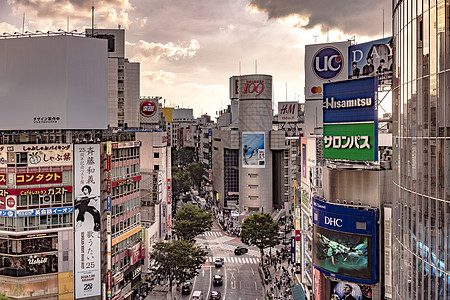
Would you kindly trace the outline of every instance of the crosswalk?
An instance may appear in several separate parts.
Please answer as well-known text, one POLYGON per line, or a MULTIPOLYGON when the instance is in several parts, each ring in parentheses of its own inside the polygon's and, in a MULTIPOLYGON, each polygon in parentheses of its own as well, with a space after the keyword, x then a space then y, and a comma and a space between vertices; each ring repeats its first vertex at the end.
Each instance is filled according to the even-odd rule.
POLYGON ((198 235, 198 237, 221 237, 223 236, 222 232, 214 231, 208 231, 202 234, 198 235))
MULTIPOLYGON (((260 262, 260 258, 240 257, 221 257, 223 258, 225 263, 244 264, 257 264, 260 262)), ((207 262, 214 264, 216 258, 220 258, 218 257, 208 257, 207 260, 207 262)))

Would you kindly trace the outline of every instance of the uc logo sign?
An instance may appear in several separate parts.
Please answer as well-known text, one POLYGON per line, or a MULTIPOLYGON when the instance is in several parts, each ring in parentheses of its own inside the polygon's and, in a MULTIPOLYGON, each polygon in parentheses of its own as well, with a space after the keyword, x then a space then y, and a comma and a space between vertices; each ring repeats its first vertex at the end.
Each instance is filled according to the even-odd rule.
POLYGON ((312 68, 314 73, 319 79, 324 80, 330 80, 335 78, 341 73, 343 69, 344 57, 338 49, 334 47, 329 46, 319 49, 313 57, 312 68))

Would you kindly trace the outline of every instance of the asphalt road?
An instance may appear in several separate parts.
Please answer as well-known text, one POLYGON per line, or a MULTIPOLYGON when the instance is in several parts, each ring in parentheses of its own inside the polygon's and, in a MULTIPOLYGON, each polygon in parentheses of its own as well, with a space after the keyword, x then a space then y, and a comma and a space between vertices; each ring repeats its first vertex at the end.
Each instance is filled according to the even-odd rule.
POLYGON ((209 299, 210 292, 214 289, 222 293, 222 299, 235 300, 262 300, 264 296, 264 291, 258 271, 258 266, 260 259, 258 248, 245 246, 250 251, 242 255, 234 255, 234 249, 238 246, 244 246, 239 238, 225 235, 218 226, 214 225, 212 230, 196 238, 197 244, 202 247, 207 247, 208 254, 207 261, 202 267, 198 276, 192 281, 193 287, 190 295, 181 296, 183 300, 191 299, 192 293, 197 290, 202 291, 205 299, 209 299), (221 275, 223 279, 223 286, 213 286, 213 278, 216 274, 221 275), (222 257, 225 261, 224 265, 219 268, 215 268, 214 261, 218 257, 222 257))

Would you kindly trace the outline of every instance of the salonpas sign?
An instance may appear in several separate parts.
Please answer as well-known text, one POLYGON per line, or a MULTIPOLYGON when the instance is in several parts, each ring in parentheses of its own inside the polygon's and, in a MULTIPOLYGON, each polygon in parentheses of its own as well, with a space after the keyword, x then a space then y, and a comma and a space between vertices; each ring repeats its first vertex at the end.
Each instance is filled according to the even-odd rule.
POLYGON ((323 157, 329 159, 340 159, 362 161, 377 161, 377 137, 375 123, 373 122, 361 122, 359 123, 344 123, 324 124, 323 127, 323 157))

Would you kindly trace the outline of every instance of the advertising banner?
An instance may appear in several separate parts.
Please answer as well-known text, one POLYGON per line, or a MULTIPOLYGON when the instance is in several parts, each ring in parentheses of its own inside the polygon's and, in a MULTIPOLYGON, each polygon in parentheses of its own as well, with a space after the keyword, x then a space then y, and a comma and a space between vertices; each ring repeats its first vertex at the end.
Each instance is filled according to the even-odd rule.
POLYGON ((334 281, 330 281, 330 296, 326 299, 341 300, 349 299, 362 300, 372 300, 372 287, 369 285, 359 285, 355 283, 342 281, 338 282, 334 281))
POLYGON ((68 192, 72 192, 72 186, 64 186, 62 187, 56 187, 40 188, 18 189, 0 189, 0 197, 5 197, 9 195, 23 196, 28 195, 38 195, 43 196, 47 195, 51 196, 56 195, 64 195, 68 192))
POLYGON ((76 299, 94 296, 99 296, 101 292, 100 258, 101 254, 100 237, 100 178, 100 144, 78 144, 74 146, 74 157, 75 161, 74 172, 75 214, 75 295, 76 299))
POLYGON ((278 102, 278 122, 297 122, 298 120, 298 102, 278 102))
POLYGON ((34 209, 18 210, 14 211, 8 210, 1 210, 0 208, 0 216, 7 217, 27 217, 32 216, 51 215, 58 214, 73 213, 75 209, 71 206, 69 207, 45 208, 39 209, 34 209))
POLYGON ((17 206, 17 197, 15 196, 10 195, 6 197, 0 197, 0 209, 5 210, 16 210, 17 206))
POLYGON ((323 123, 367 122, 365 121, 377 122, 377 94, 378 84, 377 77, 368 77, 366 78, 324 84, 323 111, 323 123))
POLYGON ((348 68, 348 78, 352 79, 370 76, 377 76, 380 85, 392 85, 392 66, 393 60, 392 41, 392 37, 388 37, 386 38, 355 45, 349 47, 348 50, 349 63, 348 68))
POLYGON ((314 294, 314 299, 317 300, 322 300, 325 298, 324 295, 324 278, 322 273, 316 269, 313 269, 313 276, 314 280, 313 284, 314 294))
POLYGON ((393 287, 392 282, 392 248, 391 227, 392 209, 389 207, 384 207, 384 267, 385 297, 391 299, 392 299, 392 291, 393 287))
POLYGON ((159 103, 158 98, 154 98, 156 99, 142 99, 144 100, 140 102, 139 113, 140 111, 140 122, 143 123, 158 123, 160 120, 160 107, 159 103))
POLYGON ((327 275, 337 278, 367 284, 374 284, 378 282, 378 211, 364 210, 356 209, 321 201, 317 199, 313 199, 314 246, 313 260, 314 266, 327 275))
POLYGON ((361 161, 378 161, 378 139, 377 126, 372 122, 359 122, 361 123, 324 124, 323 129, 323 157, 329 159, 341 159, 361 161))
POLYGON ((242 135, 242 168, 265 168, 265 132, 243 132, 242 135))
POLYGON ((318 99, 322 99, 323 95, 323 83, 345 80, 347 79, 347 62, 348 48, 350 45, 350 41, 343 42, 323 44, 306 45, 305 50, 305 96, 306 100, 318 99))

